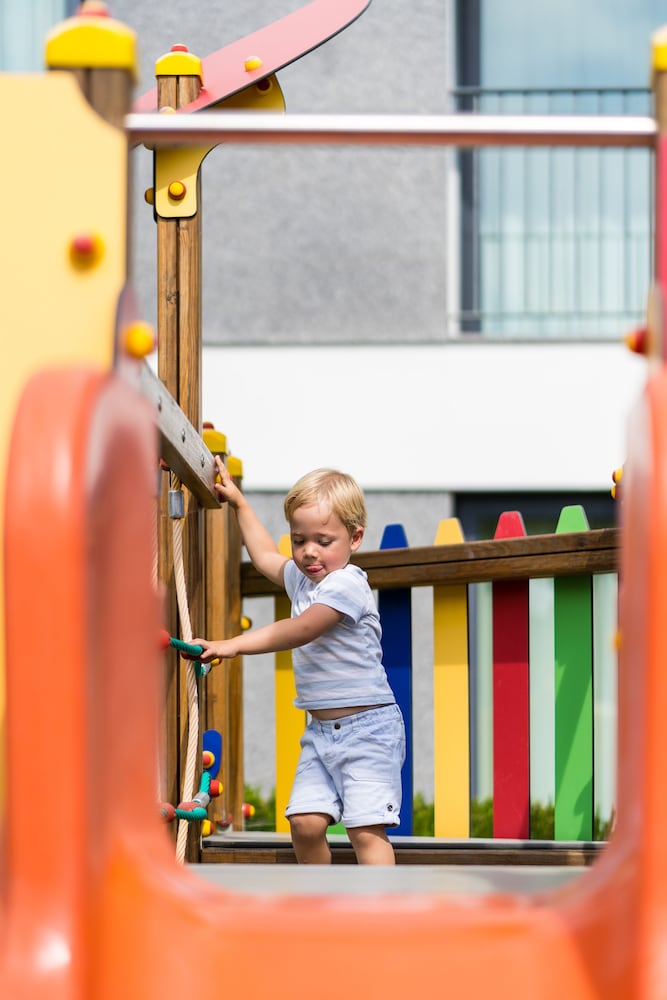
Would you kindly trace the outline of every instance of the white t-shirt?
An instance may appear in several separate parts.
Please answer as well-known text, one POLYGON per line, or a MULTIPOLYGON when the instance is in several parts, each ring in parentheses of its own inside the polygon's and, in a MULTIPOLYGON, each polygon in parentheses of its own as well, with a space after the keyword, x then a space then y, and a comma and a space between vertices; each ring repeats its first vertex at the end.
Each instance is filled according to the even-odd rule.
POLYGON ((377 608, 364 571, 352 563, 329 574, 320 582, 310 581, 291 560, 285 565, 284 584, 292 603, 292 617, 297 617, 313 604, 322 604, 342 613, 344 617, 336 626, 317 639, 291 652, 297 693, 294 705, 302 710, 396 703, 382 663, 381 628, 377 608))

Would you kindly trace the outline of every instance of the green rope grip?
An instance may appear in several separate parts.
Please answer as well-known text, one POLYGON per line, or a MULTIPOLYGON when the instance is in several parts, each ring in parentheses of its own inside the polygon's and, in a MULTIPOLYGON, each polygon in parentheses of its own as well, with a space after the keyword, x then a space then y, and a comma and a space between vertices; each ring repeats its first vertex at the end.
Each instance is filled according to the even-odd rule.
POLYGON ((177 806, 174 811, 175 817, 191 822, 198 820, 204 820, 207 816, 207 807, 210 801, 210 794, 211 777, 209 773, 205 771, 201 775, 199 792, 193 797, 192 801, 198 803, 197 807, 190 809, 185 809, 177 806))
POLYGON ((186 820, 188 822, 192 822, 205 819, 207 815, 207 811, 204 807, 191 810, 186 810, 178 808, 175 809, 175 816, 180 819, 186 820))
MULTIPOLYGON (((182 809, 177 807, 174 811, 175 817, 190 822, 207 819, 207 809, 202 806, 191 810, 182 809)), ((203 651, 203 647, 198 644, 187 643, 174 637, 170 637, 170 644, 179 651, 186 653, 190 656, 200 655, 203 651)), ((203 771, 200 780, 200 786, 198 795, 204 795, 209 798, 211 779, 209 771, 203 771)), ((210 670, 210 665, 195 661, 195 668, 200 668, 199 676, 205 675, 210 670)))
MULTIPOLYGON (((203 652, 203 648, 201 645, 188 643, 175 637, 170 637, 169 641, 171 646, 190 657, 199 657, 203 652)), ((210 671, 211 665, 202 663, 199 659, 195 659, 194 665, 196 676, 200 678, 206 675, 210 671)))

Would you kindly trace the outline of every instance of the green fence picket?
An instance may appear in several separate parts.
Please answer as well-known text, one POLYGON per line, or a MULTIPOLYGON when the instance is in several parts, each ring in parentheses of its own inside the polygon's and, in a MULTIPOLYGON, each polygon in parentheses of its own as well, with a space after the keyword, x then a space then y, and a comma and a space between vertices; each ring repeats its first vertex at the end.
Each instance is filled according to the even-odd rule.
MULTIPOLYGON (((555 677, 555 840, 590 840, 593 835, 593 645, 592 580, 590 576, 560 577, 554 580, 555 677)), ((562 533, 588 530, 589 526, 582 506, 563 507, 555 533, 562 533)))

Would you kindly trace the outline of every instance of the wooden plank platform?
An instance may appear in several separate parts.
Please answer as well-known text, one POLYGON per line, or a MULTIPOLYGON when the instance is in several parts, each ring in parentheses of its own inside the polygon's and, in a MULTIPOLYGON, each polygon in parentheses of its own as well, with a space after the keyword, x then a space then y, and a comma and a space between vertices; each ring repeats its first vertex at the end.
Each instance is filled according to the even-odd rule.
POLYGON ((589 869, 575 866, 523 866, 512 868, 492 865, 432 866, 428 865, 339 867, 320 865, 307 866, 264 864, 245 865, 217 864, 190 865, 190 870, 210 884, 223 890, 253 896, 357 896, 415 894, 433 896, 462 894, 478 897, 497 893, 531 895, 554 890, 584 875, 589 869))
MULTIPOLYGON (((605 846, 604 842, 592 842, 485 840, 478 839, 462 840, 410 837, 392 837, 398 865, 503 866, 538 866, 589 867, 605 846)), ((296 864, 296 858, 288 834, 235 832, 208 837, 202 842, 201 859, 202 864, 274 865, 296 864)), ((333 863, 339 865, 356 865, 356 860, 351 846, 346 836, 332 835, 329 839, 331 845, 333 863)))

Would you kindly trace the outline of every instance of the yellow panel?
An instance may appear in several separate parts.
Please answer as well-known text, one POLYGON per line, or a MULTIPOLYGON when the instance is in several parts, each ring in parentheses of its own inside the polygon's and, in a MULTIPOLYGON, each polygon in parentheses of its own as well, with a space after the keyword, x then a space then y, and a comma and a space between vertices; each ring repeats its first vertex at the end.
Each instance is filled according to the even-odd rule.
POLYGON ((237 111, 252 111, 284 113, 286 107, 283 93, 277 77, 272 74, 211 106, 210 110, 237 111))
MULTIPOLYGON (((107 123, 91 110, 70 73, 55 72, 43 75, 0 75, 0 110, 5 147, 0 163, 0 187, 3 203, 3 234, 0 244, 0 269, 3 285, 0 307, 2 338, 0 373, 0 516, 4 524, 4 494, 9 437, 17 402, 28 377, 47 366, 82 364, 108 368, 113 360, 115 313, 126 270, 127 143, 124 134, 107 123), (71 243, 79 236, 91 252, 70 256, 71 243)), ((35 442, 35 488, 43 490, 47 511, 49 484, 39 482, 39 441, 35 442)), ((4 722, 4 660, 0 660, 0 722, 4 722)), ((0 574, 0 609, 4 607, 4 574, 0 574)), ((4 624, 0 617, 0 650, 4 650, 4 624)))
MULTIPOLYGON (((469 707, 467 593, 467 585, 443 585, 434 587, 434 795, 435 835, 440 837, 465 838, 469 836, 470 824, 469 707)), ((440 523, 434 544, 453 544, 464 541, 458 519, 449 519, 440 523)))
MULTIPOLYGON (((275 692, 276 758, 276 831, 281 832, 289 832, 289 823, 283 814, 288 802, 300 751, 300 739, 305 727, 305 713, 293 706, 296 696, 291 651, 276 652, 275 692)), ((291 607, 289 597, 281 596, 275 599, 275 620, 290 617, 291 607)), ((279 551, 285 555, 291 556, 290 538, 284 535, 279 541, 279 551)))
MULTIPOLYGON (((186 218, 194 216, 198 210, 197 199, 197 176, 202 162, 215 145, 198 147, 182 147, 171 149, 156 149, 155 154, 154 201, 156 213, 162 218, 186 218), (171 196, 170 189, 173 184, 182 185, 183 189, 176 198, 171 196)), ((283 113, 285 109, 284 97, 276 76, 271 76, 212 106, 210 110, 223 111, 254 111, 283 113)))

